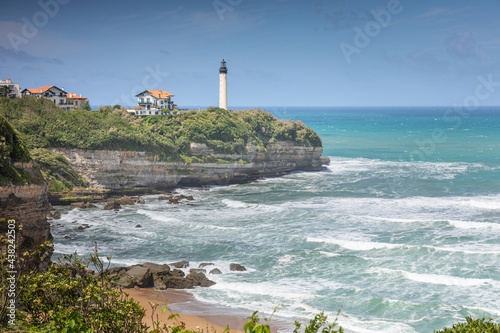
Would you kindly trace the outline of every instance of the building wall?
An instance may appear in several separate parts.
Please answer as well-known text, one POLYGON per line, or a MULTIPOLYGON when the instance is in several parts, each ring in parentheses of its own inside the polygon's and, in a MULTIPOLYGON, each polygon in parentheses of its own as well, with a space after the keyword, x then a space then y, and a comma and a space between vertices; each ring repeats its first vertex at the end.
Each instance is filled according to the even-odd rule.
POLYGON ((53 87, 41 94, 36 94, 41 96, 43 96, 42 97, 53 101, 56 105, 61 107, 67 109, 67 101, 66 94, 65 92, 60 90, 53 87))
POLYGON ((9 79, 5 79, 7 80, 0 80, 0 86, 9 86, 13 91, 13 95, 14 93, 16 97, 20 98, 21 96, 21 92, 20 85, 16 83, 11 83, 13 82, 9 79))

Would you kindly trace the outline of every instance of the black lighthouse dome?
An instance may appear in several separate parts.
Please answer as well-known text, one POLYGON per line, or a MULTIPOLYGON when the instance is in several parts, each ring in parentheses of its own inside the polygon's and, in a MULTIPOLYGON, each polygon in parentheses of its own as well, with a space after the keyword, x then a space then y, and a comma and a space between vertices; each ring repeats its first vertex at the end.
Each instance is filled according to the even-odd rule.
POLYGON ((220 66, 219 72, 222 74, 227 74, 227 72, 226 63, 224 59, 223 59, 221 63, 221 68, 220 66))

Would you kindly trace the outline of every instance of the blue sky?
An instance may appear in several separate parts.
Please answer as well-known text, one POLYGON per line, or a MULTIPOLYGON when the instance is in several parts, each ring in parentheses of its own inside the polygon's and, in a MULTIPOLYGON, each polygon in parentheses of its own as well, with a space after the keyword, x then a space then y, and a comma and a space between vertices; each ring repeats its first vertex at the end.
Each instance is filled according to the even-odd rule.
POLYGON ((11 1, 0 0, 0 79, 10 78, 23 88, 53 85, 82 94, 90 99, 91 105, 135 105, 135 94, 146 89, 164 89, 175 95, 174 101, 181 107, 218 105, 218 68, 223 57, 228 63, 228 106, 383 106, 454 105, 459 104, 500 105, 500 0, 467 1, 413 0, 237 0, 85 1, 69 0, 11 1))

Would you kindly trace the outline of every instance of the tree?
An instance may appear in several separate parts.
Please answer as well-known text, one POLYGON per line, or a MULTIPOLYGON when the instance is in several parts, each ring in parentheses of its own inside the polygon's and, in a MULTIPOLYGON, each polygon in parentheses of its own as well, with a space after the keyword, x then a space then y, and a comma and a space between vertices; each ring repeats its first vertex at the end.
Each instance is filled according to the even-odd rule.
POLYGON ((90 105, 88 101, 84 101, 86 102, 83 102, 80 108, 84 110, 91 111, 91 109, 90 105))
POLYGON ((9 86, 8 86, 5 85, 0 87, 0 97, 9 97, 9 96, 13 91, 13 89, 9 86))

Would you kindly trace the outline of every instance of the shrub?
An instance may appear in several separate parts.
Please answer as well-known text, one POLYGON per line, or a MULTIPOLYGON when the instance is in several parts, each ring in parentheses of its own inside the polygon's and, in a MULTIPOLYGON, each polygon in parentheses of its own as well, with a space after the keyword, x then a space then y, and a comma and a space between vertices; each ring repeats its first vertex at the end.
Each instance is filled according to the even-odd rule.
MULTIPOLYGON (((29 181, 37 183, 43 181, 43 177, 41 175, 31 174, 27 173, 24 169, 15 167, 14 162, 27 162, 31 161, 31 157, 23 139, 21 135, 10 123, 7 119, 0 114, 0 185, 15 184, 24 184, 29 181)), ((40 173, 36 170, 33 170, 33 172, 40 173)), ((0 99, 8 99, 6 98, 0 98, 0 99)))
MULTIPOLYGON (((344 333, 343 327, 339 326, 338 330, 336 329, 338 316, 340 314, 340 310, 339 310, 335 319, 333 323, 328 323, 327 319, 328 319, 324 312, 317 314, 314 318, 310 320, 309 325, 304 326, 304 333, 317 333, 321 329, 322 333, 344 333)), ((295 328, 294 333, 299 333, 302 326, 302 324, 296 321, 295 324, 295 328)))
POLYGON ((64 256, 64 260, 50 266, 46 271, 33 275, 29 282, 21 287, 20 303, 23 304, 27 324, 31 327, 36 327, 42 331, 59 332, 69 328, 85 332, 89 331, 96 332, 146 332, 146 327, 142 322, 145 311, 138 303, 131 299, 120 289, 112 285, 105 274, 103 264, 97 252, 89 258, 97 270, 97 274, 88 271, 86 261, 79 258, 75 255, 64 256))
POLYGON ((470 317, 466 317, 466 323, 459 323, 453 324, 452 328, 445 328, 439 331, 435 331, 435 333, 467 333, 471 332, 478 333, 500 333, 500 324, 494 323, 490 317, 487 322, 485 318, 475 319, 470 317))
POLYGON ((49 187, 49 191, 68 191, 72 190, 74 186, 83 186, 88 185, 86 181, 84 181, 80 174, 75 170, 64 156, 53 152, 43 148, 38 148, 30 151, 34 161, 41 167, 42 172, 44 172, 47 178, 51 178, 51 184, 49 187))

